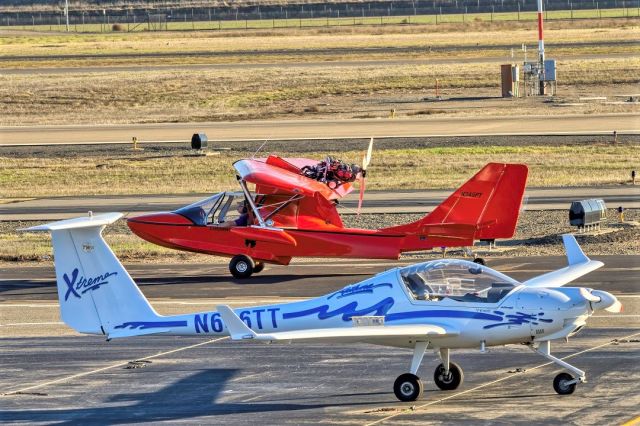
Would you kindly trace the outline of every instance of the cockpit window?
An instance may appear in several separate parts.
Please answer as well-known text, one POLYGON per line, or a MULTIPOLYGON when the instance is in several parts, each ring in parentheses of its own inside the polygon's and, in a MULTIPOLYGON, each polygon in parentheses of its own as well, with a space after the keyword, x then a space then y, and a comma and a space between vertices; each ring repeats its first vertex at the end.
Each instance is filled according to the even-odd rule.
POLYGON ((240 193, 222 192, 210 197, 179 209, 175 212, 190 219, 195 224, 200 226, 222 223, 227 219, 227 213, 231 214, 234 199, 242 199, 243 195, 240 193))
POLYGON ((520 283, 507 276, 491 269, 472 262, 461 260, 443 260, 422 263, 403 268, 399 271, 404 283, 415 299, 437 301, 447 298, 457 301, 487 303, 497 303, 520 283))

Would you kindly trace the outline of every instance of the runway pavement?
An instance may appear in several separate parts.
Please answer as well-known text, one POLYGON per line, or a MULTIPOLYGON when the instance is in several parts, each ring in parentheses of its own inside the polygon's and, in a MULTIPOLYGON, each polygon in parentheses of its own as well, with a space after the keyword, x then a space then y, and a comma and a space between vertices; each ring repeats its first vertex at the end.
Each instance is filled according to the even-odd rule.
MULTIPOLYGON (((174 210, 207 197, 213 194, 190 194, 188 195, 155 195, 59 197, 22 199, 0 205, 0 221, 29 220, 55 220, 73 217, 91 211, 95 213, 117 211, 132 215, 143 213, 174 210)), ((640 186, 626 185, 622 186, 596 187, 528 188, 525 195, 525 209, 530 210, 560 210, 568 209, 572 201, 592 198, 603 199, 608 207, 640 208, 640 186)), ((430 211, 452 193, 453 190, 400 191, 368 191, 362 211, 365 214, 396 213, 426 213, 430 211)), ((357 194, 353 193, 341 201, 341 214, 355 214, 357 206, 357 194)))
MULTIPOLYGON (((321 344, 265 345, 217 339, 166 337, 145 337, 107 342, 96 336, 79 336, 58 322, 52 267, 0 268, 0 364, 0 423, 126 423, 285 424, 316 423, 363 424, 521 423, 545 424, 573 422, 583 424, 620 424, 640 416, 640 299, 637 284, 640 273, 640 256, 602 256, 605 267, 585 277, 583 285, 610 291, 619 296, 626 309, 620 317, 598 313, 579 336, 553 346, 554 353, 587 372, 588 382, 579 386, 574 396, 557 396, 550 383, 560 369, 548 365, 545 359, 520 346, 493 348, 486 355, 474 350, 454 351, 451 358, 465 369, 465 383, 455 392, 438 391, 430 379, 437 360, 428 353, 418 374, 424 379, 426 388, 423 400, 406 404, 397 402, 392 391, 393 380, 408 369, 411 351, 367 345, 321 344)), ((285 267, 268 267, 263 273, 243 283, 227 279, 225 265, 131 265, 129 270, 161 313, 199 310, 204 303, 258 303, 319 295, 397 264, 393 262, 341 262, 329 263, 307 262, 285 267)), ((519 259, 495 258, 493 266, 521 280, 564 264, 562 256, 519 259)))
POLYGON ((189 140, 193 133, 207 133, 210 142, 225 141, 309 139, 356 138, 468 136, 593 134, 607 134, 616 131, 620 134, 640 134, 640 114, 590 114, 581 115, 493 117, 417 118, 383 119, 342 119, 288 120, 149 124, 125 125, 0 127, 0 146, 15 145, 84 144, 131 143, 132 137, 137 137, 139 142, 172 142, 189 140))

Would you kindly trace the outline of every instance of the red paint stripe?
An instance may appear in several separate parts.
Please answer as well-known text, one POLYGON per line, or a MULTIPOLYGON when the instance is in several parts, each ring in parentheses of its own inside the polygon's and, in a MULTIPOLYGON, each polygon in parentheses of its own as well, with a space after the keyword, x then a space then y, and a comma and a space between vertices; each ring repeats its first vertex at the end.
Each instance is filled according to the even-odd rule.
POLYGON ((543 16, 542 12, 538 12, 538 24, 539 40, 543 40, 543 16))

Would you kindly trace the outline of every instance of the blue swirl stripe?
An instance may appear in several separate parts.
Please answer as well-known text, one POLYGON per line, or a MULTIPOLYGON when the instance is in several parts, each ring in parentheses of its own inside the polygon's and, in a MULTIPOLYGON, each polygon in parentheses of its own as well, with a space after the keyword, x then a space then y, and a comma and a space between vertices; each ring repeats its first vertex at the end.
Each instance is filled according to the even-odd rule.
POLYGON ((394 299, 391 297, 387 297, 374 305, 358 310, 358 302, 354 301, 332 311, 329 311, 329 305, 322 305, 312 308, 296 312, 291 312, 283 313, 283 319, 287 319, 298 318, 317 314, 318 320, 324 320, 335 316, 342 315, 342 321, 350 321, 352 316, 362 316, 372 314, 378 316, 385 315, 391 308, 394 304, 394 299))
POLYGON ((158 328, 187 327, 187 321, 161 321, 149 322, 139 321, 137 322, 126 322, 113 328, 118 329, 132 329, 130 330, 138 329, 140 330, 158 328))
POLYGON ((425 318, 462 318, 483 320, 496 321, 502 321, 504 317, 496 315, 478 312, 458 310, 422 310, 418 311, 400 312, 390 314, 385 317, 385 321, 393 321, 406 319, 425 318))

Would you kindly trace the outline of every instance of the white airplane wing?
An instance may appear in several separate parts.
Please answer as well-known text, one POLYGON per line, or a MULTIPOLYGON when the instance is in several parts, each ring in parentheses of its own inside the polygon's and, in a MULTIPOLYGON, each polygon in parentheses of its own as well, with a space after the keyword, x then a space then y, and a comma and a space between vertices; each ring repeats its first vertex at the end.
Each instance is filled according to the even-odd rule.
POLYGON ((589 259, 581 249, 573 235, 566 234, 562 236, 568 262, 568 266, 533 278, 524 282, 523 285, 530 287, 560 287, 597 269, 605 265, 602 262, 589 259))
POLYGON ((248 327, 228 305, 219 305, 217 309, 229 331, 230 336, 232 340, 292 341, 300 341, 371 342, 378 340, 386 340, 395 338, 414 339, 431 339, 455 336, 460 332, 437 325, 424 324, 406 325, 362 326, 328 328, 266 333, 257 333, 248 327))

